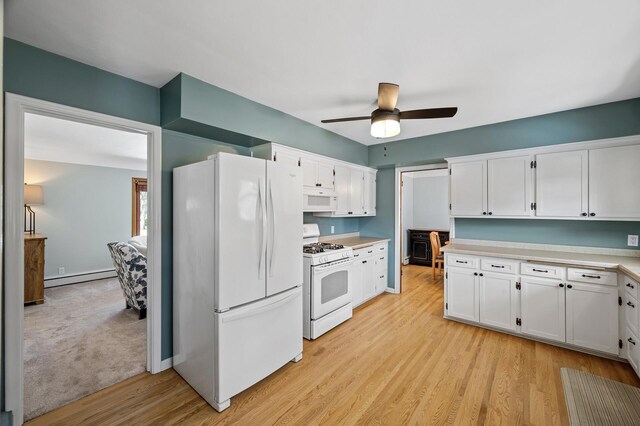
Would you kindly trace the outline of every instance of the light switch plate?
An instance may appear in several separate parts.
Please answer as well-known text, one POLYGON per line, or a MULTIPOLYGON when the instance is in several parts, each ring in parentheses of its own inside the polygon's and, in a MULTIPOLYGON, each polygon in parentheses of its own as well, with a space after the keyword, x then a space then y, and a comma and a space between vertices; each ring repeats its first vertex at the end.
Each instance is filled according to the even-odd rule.
POLYGON ((627 245, 630 246, 638 247, 638 235, 628 235, 628 238, 627 245))

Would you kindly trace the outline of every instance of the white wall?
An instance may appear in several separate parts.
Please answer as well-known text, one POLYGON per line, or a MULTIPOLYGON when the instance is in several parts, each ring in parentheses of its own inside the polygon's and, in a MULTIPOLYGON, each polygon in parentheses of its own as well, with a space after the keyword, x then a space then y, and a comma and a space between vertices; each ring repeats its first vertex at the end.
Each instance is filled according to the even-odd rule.
POLYGON ((403 244, 402 251, 402 261, 408 256, 410 243, 407 230, 413 228, 414 218, 414 207, 413 203, 414 193, 414 187, 413 183, 414 179, 407 173, 403 173, 402 176, 403 183, 402 190, 402 240, 403 244))
POLYGON ((448 176, 434 176, 432 177, 418 177, 413 179, 413 227, 418 229, 439 230, 449 230, 449 216, 448 203, 449 181, 448 176))
POLYGON ((25 160, 25 183, 42 185, 44 193, 44 205, 32 207, 36 214, 36 232, 45 234, 48 238, 45 243, 45 279, 58 277, 58 267, 65 267, 65 275, 76 274, 114 268, 106 244, 112 241, 126 241, 131 237, 132 193, 132 177, 146 177, 146 171, 32 160, 25 160))

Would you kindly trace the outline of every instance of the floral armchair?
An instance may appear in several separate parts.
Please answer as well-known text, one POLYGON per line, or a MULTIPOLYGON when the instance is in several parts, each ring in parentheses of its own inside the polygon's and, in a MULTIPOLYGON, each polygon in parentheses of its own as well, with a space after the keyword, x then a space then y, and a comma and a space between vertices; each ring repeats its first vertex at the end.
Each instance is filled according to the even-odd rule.
POLYGON ((109 250, 124 294, 127 309, 132 308, 139 310, 139 319, 146 319, 147 303, 147 259, 134 247, 128 243, 120 242, 112 242, 107 244, 109 250))

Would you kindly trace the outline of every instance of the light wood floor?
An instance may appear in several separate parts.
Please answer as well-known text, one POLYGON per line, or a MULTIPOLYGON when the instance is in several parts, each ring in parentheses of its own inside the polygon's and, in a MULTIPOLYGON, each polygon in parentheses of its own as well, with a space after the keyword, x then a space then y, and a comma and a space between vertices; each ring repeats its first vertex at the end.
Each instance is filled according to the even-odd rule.
POLYGON ((231 407, 222 413, 216 413, 172 369, 157 375, 142 374, 33 420, 29 425, 230 424, 258 425, 279 424, 390 424, 564 424, 568 423, 560 375, 560 367, 571 367, 637 386, 640 382, 628 365, 442 319, 443 309, 442 279, 432 281, 430 268, 411 266, 404 268, 404 292, 400 295, 385 294, 357 309, 351 320, 315 341, 304 343, 304 359, 298 364, 289 364, 268 378, 232 399, 231 407))

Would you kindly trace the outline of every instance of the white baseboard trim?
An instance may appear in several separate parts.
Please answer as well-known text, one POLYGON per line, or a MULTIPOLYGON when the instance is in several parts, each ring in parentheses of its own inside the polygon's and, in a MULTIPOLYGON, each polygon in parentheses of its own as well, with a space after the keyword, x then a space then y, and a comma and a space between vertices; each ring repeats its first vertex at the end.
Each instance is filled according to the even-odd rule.
POLYGON ((394 294, 398 294, 398 291, 394 288, 393 288, 388 287, 384 290, 388 293, 394 294))
POLYGON ((173 361, 172 357, 171 357, 161 361, 160 370, 160 372, 166 370, 173 367, 173 361))
POLYGON ((45 288, 55 287, 65 285, 95 280, 117 277, 117 275, 114 269, 106 270, 93 271, 76 274, 70 274, 57 277, 51 277, 45 278, 45 288))

